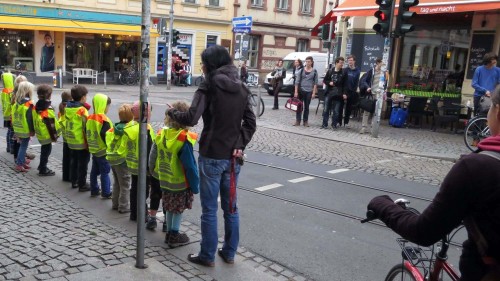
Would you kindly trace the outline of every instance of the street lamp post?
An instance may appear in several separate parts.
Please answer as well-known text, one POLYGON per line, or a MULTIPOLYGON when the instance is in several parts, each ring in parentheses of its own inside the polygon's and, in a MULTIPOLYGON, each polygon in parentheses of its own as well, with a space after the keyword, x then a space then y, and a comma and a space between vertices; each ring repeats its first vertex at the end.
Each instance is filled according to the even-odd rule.
POLYGON ((170 0, 170 4, 171 4, 170 8, 169 17, 170 22, 169 23, 168 53, 168 57, 167 64, 168 62, 167 69, 167 90, 171 90, 171 84, 172 64, 172 51, 173 43, 172 45, 173 35, 173 31, 174 11, 174 0, 170 0))

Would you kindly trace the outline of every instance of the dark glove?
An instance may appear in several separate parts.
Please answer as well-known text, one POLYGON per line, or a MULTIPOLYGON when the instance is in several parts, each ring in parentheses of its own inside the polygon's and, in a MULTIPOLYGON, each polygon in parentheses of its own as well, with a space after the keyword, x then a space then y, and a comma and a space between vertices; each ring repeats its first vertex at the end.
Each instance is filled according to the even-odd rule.
POLYGON ((367 207, 368 210, 373 210, 378 218, 384 208, 385 207, 389 205, 395 204, 392 199, 389 196, 385 195, 381 195, 383 196, 378 196, 373 198, 370 202, 367 207))

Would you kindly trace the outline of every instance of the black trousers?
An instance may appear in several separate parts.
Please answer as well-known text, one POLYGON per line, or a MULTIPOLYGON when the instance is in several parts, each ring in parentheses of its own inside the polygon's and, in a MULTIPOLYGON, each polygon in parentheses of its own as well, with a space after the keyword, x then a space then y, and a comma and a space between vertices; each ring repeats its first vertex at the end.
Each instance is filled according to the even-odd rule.
POLYGON ((62 165, 62 180, 67 182, 71 182, 70 168, 71 166, 71 151, 67 143, 68 142, 63 142, 63 146, 62 165))
POLYGON ((272 108, 279 108, 278 99, 279 92, 281 88, 283 85, 283 80, 281 79, 279 79, 277 83, 275 88, 273 88, 274 94, 274 107, 272 108))
POLYGON ((349 122, 352 111, 353 106, 358 102, 359 98, 358 99, 358 95, 356 92, 352 92, 348 91, 347 96, 347 100, 343 100, 343 103, 342 108, 344 108, 343 123, 343 125, 347 125, 349 122))
POLYGON ((72 185, 78 185, 78 187, 83 187, 86 183, 87 174, 88 168, 88 164, 90 160, 90 155, 89 151, 85 149, 81 150, 76 150, 70 149, 71 153, 71 159, 70 172, 72 185))
MULTIPOLYGON (((131 175, 132 179, 131 183, 130 198, 130 208, 131 212, 130 214, 130 218, 135 219, 137 218, 138 192, 138 175, 131 175)), ((146 182, 146 200, 149 196, 149 188, 151 181, 151 177, 147 175, 146 182)), ((146 217, 148 208, 147 203, 146 205, 146 217)))
POLYGON ((39 164, 38 169, 41 172, 46 172, 47 168, 48 159, 51 153, 52 149, 52 145, 50 142, 49 144, 45 144, 41 146, 41 151, 39 164))
POLYGON ((150 209, 153 210, 158 210, 162 196, 162 191, 161 189, 159 180, 151 176, 150 179, 150 184, 151 182, 150 189, 151 187, 150 196, 150 209))

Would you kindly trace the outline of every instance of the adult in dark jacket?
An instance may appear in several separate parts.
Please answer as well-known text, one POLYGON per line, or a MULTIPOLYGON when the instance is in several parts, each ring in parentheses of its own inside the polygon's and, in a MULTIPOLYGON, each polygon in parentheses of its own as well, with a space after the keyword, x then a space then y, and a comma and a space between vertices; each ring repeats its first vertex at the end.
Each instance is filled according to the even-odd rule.
POLYGON ((387 196, 374 197, 367 207, 374 211, 381 220, 402 237, 420 245, 427 246, 435 243, 459 225, 465 219, 469 239, 464 242, 459 267, 462 275, 460 280, 500 280, 500 271, 498 262, 500 261, 500 201, 500 160, 477 151, 500 152, 500 86, 492 93, 492 104, 488 113, 488 122, 492 136, 480 142, 478 146, 479 150, 461 158, 452 168, 444 180, 439 191, 428 207, 419 216, 393 203, 392 199, 387 196), (471 225, 470 218, 475 223, 488 244, 485 255, 480 256, 471 225), (484 256, 492 257, 496 262, 497 271, 495 275, 491 262, 485 262, 484 256))
POLYGON ((357 90, 360 76, 360 69, 355 65, 356 59, 354 55, 351 55, 347 57, 348 68, 344 68, 344 74, 346 77, 345 92, 348 98, 345 100, 343 105, 345 105, 343 123, 344 127, 348 127, 348 125, 350 118, 352 107, 358 102, 359 98, 357 90))
POLYGON ((347 99, 347 96, 345 92, 345 86, 347 78, 345 74, 343 69, 344 59, 343 57, 336 58, 334 67, 330 68, 325 75, 323 82, 327 87, 327 92, 325 96, 323 116, 323 120, 321 128, 325 130, 328 126, 328 122, 330 111, 333 111, 331 124, 333 129, 336 129, 339 125, 341 121, 341 108, 343 101, 347 99))
POLYGON ((180 112, 174 109, 168 110, 168 115, 174 120, 183 125, 192 126, 196 125, 200 117, 202 117, 204 126, 200 138, 199 147, 200 200, 202 205, 201 226, 202 237, 201 248, 198 254, 189 254, 188 261, 206 266, 214 266, 214 258, 216 250, 226 263, 233 263, 239 240, 239 216, 236 204, 236 190, 230 187, 230 177, 231 171, 234 167, 235 188, 240 170, 240 164, 236 160, 242 157, 244 149, 251 139, 256 129, 256 120, 251 105, 248 101, 248 97, 251 93, 243 84, 238 75, 238 70, 233 64, 229 54, 224 47, 216 45, 205 49, 201 56, 203 65, 202 69, 207 78, 201 83, 194 96, 191 106, 187 112, 180 112), (217 229, 217 212, 218 206, 217 199, 219 192, 225 221, 225 231, 223 247, 217 251, 218 238, 217 229))

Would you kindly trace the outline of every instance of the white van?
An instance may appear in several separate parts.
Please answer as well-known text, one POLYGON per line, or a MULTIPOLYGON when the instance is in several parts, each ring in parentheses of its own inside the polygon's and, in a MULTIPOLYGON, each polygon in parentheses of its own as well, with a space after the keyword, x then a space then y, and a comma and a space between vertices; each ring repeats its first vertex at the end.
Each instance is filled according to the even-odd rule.
MULTIPOLYGON (((288 93, 293 96, 294 91, 293 78, 293 73, 294 61, 299 58, 305 65, 305 59, 309 56, 313 57, 314 63, 314 67, 318 73, 318 92, 323 91, 323 87, 322 82, 327 69, 326 68, 327 61, 328 55, 324 53, 310 52, 293 52, 283 57, 283 66, 286 71, 286 76, 283 81, 283 85, 280 90, 280 92, 288 93)), ((269 95, 274 95, 274 92, 270 82, 272 78, 271 73, 268 73, 264 81, 264 87, 267 91, 269 95)), ((331 55, 330 63, 333 63, 333 55, 331 55)))

